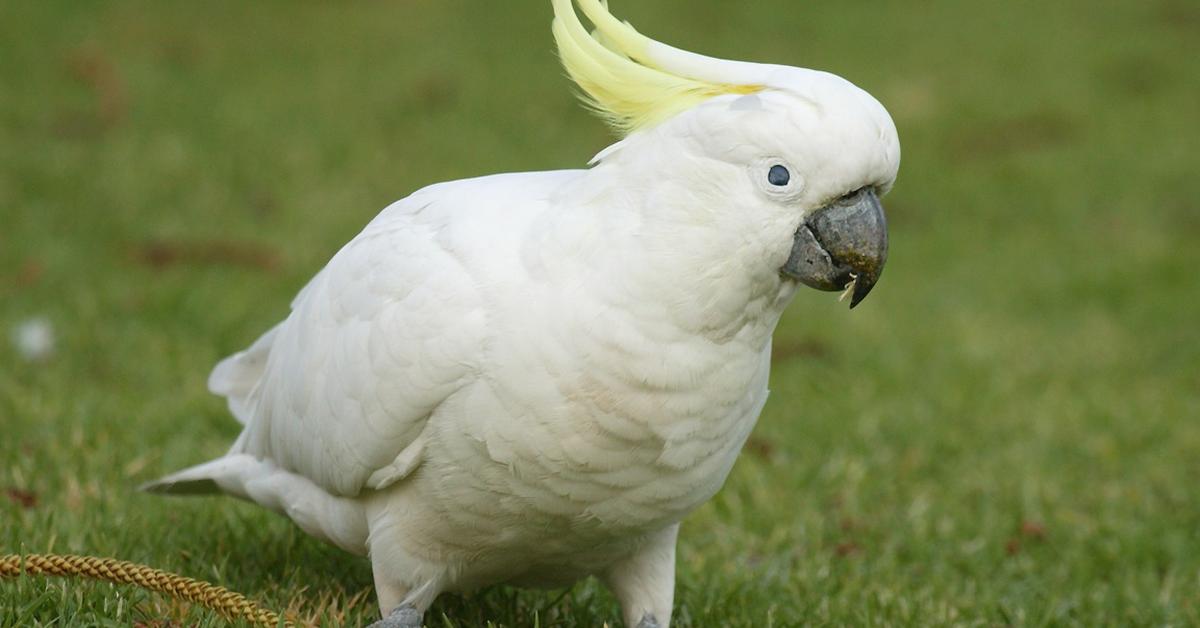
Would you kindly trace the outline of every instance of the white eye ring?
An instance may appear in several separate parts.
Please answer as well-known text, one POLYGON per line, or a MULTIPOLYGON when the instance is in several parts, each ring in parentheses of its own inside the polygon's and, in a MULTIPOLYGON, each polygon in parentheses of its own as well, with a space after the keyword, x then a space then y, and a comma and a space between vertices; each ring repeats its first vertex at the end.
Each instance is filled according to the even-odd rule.
POLYGON ((778 158, 765 158, 757 161, 751 169, 751 174, 760 188, 767 194, 773 197, 792 196, 800 191, 803 187, 803 179, 796 170, 785 160, 778 158))

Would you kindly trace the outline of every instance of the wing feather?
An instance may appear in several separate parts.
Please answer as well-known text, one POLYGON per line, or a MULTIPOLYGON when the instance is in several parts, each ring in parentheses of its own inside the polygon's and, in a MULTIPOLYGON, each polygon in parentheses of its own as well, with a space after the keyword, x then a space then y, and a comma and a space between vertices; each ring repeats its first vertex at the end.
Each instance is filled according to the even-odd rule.
MULTIPOLYGON (((335 495, 350 496, 398 482, 420 466, 426 445, 437 431, 429 428, 430 419, 447 400, 481 376, 491 327, 489 316, 498 287, 524 285, 530 280, 520 254, 531 229, 551 206, 554 191, 578 179, 581 170, 500 175, 434 185, 388 207, 334 257, 295 298, 290 316, 246 350, 223 361, 213 372, 213 390, 226 396, 246 426, 230 453, 247 454, 299 475, 335 495)), ((485 425, 496 417, 480 416, 472 419, 485 425)))
POLYGON ((471 376, 472 352, 483 336, 482 309, 473 279, 453 253, 440 244, 446 221, 429 220, 425 210, 431 202, 419 194, 390 207, 339 252, 296 298, 290 316, 248 349, 221 362, 213 372, 211 389, 228 397, 231 409, 247 426, 231 453, 248 453, 306 477, 336 495, 355 495, 364 487, 381 488, 404 477, 419 465, 423 439, 419 438, 432 411, 471 376))

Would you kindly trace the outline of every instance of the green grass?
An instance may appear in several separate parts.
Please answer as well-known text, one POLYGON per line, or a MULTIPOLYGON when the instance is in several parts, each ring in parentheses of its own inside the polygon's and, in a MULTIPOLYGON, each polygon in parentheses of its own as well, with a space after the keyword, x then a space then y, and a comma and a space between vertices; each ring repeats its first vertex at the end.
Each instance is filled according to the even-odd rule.
MULTIPOLYGON (((969 3, 622 0, 613 8, 656 37, 714 54, 819 67, 844 74, 879 97, 894 113, 906 152, 899 182, 886 201, 893 225, 890 266, 872 297, 850 314, 827 294, 802 293, 779 328, 772 399, 724 490, 685 522, 680 538, 676 626, 907 625, 1195 625, 1200 623, 1200 208, 1197 200, 1200 9, 1186 0, 969 3)), ((211 365, 284 315, 292 293, 380 208, 426 183, 492 172, 580 166, 610 138, 575 102, 552 53, 549 2, 44 2, 6 3, 0 10, 0 423, 0 552, 74 552, 122 557, 216 582, 317 623, 368 621, 375 614, 368 564, 304 537, 287 521, 231 499, 167 500, 135 492, 138 483, 223 452, 238 428, 203 384, 211 365), (58 353, 46 363, 22 362, 6 339, 10 328, 35 315, 53 321, 58 353)), ((222 625, 203 612, 169 604, 134 589, 78 582, 24 580, 0 583, 0 625, 116 625, 172 619, 185 625, 222 625)), ((449 626, 594 626, 618 616, 612 597, 591 581, 565 594, 501 589, 438 601, 431 619, 449 626)))

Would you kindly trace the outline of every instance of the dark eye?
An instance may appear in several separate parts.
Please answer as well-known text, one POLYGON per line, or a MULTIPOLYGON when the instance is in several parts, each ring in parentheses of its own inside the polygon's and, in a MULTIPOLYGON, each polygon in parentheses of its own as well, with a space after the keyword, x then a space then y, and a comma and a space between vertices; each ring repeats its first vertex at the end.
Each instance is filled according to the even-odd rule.
POLYGON ((768 173, 768 179, 769 183, 775 186, 786 186, 790 180, 790 173, 786 167, 777 164, 772 166, 768 173))

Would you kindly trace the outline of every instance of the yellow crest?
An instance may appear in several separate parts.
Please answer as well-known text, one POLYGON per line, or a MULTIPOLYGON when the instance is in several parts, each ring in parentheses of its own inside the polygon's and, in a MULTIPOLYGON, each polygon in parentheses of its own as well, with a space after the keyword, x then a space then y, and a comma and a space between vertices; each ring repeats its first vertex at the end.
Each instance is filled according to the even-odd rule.
POLYGON ((760 85, 713 82, 673 72, 651 58, 651 47, 667 47, 637 32, 631 25, 612 16, 603 0, 575 0, 597 30, 590 33, 580 21, 570 0, 552 0, 555 13, 553 31, 563 65, 571 78, 582 90, 585 103, 622 135, 654 125, 713 97, 728 94, 751 94, 764 88, 760 85))

